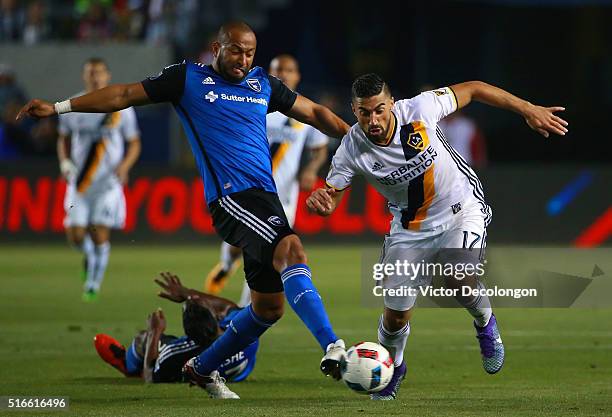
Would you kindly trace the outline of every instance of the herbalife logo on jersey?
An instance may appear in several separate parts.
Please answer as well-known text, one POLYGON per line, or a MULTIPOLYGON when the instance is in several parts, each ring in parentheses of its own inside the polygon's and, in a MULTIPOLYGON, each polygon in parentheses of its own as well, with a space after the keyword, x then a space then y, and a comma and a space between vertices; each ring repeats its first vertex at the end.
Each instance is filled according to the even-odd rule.
POLYGON ((215 83, 213 79, 209 76, 210 77, 206 77, 202 82, 202 84, 207 85, 214 85, 215 83))
POLYGON ((219 97, 218 95, 214 93, 215 92, 211 90, 205 95, 205 99, 212 103, 219 97))
POLYGON ((379 171, 379 170, 384 168, 384 165, 381 163, 377 161, 373 164, 373 165, 371 169, 373 173, 374 172, 379 171))

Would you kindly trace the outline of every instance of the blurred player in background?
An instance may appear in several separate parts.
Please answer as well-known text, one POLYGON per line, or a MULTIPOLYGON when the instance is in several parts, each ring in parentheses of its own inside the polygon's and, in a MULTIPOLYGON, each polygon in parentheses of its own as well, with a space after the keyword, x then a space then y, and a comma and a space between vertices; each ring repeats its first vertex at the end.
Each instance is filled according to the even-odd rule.
MULTIPOLYGON (((266 129, 272 161, 273 178, 290 227, 294 225, 300 188, 304 191, 311 191, 317 179, 317 173, 327 159, 327 151, 328 137, 311 126, 302 123, 279 112, 267 114, 266 121, 267 125, 266 129), (310 152, 309 161, 300 172, 300 162, 304 148, 310 152)), ((229 279, 239 266, 242 253, 241 249, 222 242, 220 261, 208 274, 205 284, 205 292, 212 294, 218 294, 224 287, 229 279)), ((300 81, 301 77, 297 60, 290 55, 284 54, 276 57, 270 62, 269 73, 278 78, 291 89, 295 91, 300 81)), ((239 305, 244 307, 250 302, 250 289, 245 281, 239 305)))
MULTIPOLYGON (((358 121, 344 138, 333 159, 327 179, 327 188, 316 189, 307 200, 308 208, 325 217, 334 211, 355 175, 361 175, 387 199, 393 216, 390 233, 385 239, 380 262, 384 264, 431 262, 442 265, 468 261, 475 266, 481 261, 486 239, 486 230, 491 218, 491 211, 484 199, 482 185, 465 160, 448 144, 437 123, 447 115, 475 101, 515 112, 523 116, 530 127, 547 138, 551 132, 563 136, 567 131, 567 122, 553 114, 565 108, 536 106, 505 91, 482 82, 467 82, 422 93, 414 98, 395 102, 387 85, 377 74, 367 74, 355 79, 352 88, 352 109, 358 121)), ((378 340, 394 357, 394 375, 388 386, 370 397, 376 400, 394 400, 406 372, 403 354, 410 331, 410 320, 417 295, 397 295, 387 292, 384 296, 384 312, 379 322, 378 340)), ((504 365, 505 351, 487 295, 459 296, 457 300, 473 317, 485 372, 497 373, 504 365)), ((431 285, 432 277, 426 274, 411 277, 398 272, 383 277, 382 287, 386 290, 400 290, 431 285)), ((460 278, 456 275, 447 277, 445 284, 455 289, 460 281, 471 287, 485 288, 474 277, 460 278)))
POLYGON ((439 121, 439 126, 446 137, 450 145, 457 151, 470 167, 477 168, 482 168, 486 167, 488 161, 487 154, 486 140, 481 130, 475 121, 465 115, 460 110, 451 114, 439 121))
MULTIPOLYGON (((64 204, 66 214, 64 224, 68 241, 84 253, 84 287, 83 300, 89 301, 95 300, 102 284, 110 253, 110 230, 123 228, 126 214, 125 199, 122 186, 126 183, 130 170, 139 157, 141 148, 139 131, 134 108, 129 107, 119 111, 104 113, 71 113, 59 115, 57 151, 61 173, 68 182, 64 204)), ((83 66, 83 79, 86 90, 76 95, 88 93, 107 87, 112 76, 105 61, 99 58, 89 58, 83 66)))
POLYGON ((256 340, 283 316, 285 298, 324 351, 320 371, 338 380, 346 352, 344 341, 335 334, 319 293, 312 281, 312 275, 301 240, 289 226, 273 180, 269 145, 266 135, 266 114, 279 111, 334 137, 342 137, 350 129, 346 123, 327 108, 293 92, 278 79, 269 75, 261 67, 252 67, 257 44, 254 31, 245 22, 230 22, 221 27, 213 47, 213 65, 185 62, 166 67, 157 75, 135 83, 115 85, 54 104, 40 99, 33 99, 23 107, 18 116, 47 117, 68 112, 114 112, 131 106, 165 102, 173 104, 182 122, 204 184, 205 195, 216 231, 224 241, 243 249, 246 278, 250 288, 252 302, 232 319, 232 331, 224 333, 199 355, 190 359, 183 367, 188 379, 216 398, 239 399, 238 395, 228 390, 218 370, 227 357, 239 352, 256 340))
MULTIPOLYGON (((486 138, 475 120, 465 115, 462 110, 458 110, 443 118, 438 122, 438 126, 444 134, 446 139, 450 145, 465 161, 471 168, 484 168, 488 163, 486 138)), ((431 85, 423 85, 420 90, 420 93, 435 90, 435 86, 431 85)))
MULTIPOLYGON (((163 312, 160 308, 149 315, 147 321, 147 329, 138 333, 127 349, 111 336, 104 334, 95 335, 94 345, 101 358, 126 376, 141 376, 145 382, 160 383, 185 382, 182 372, 182 368, 186 361, 201 352, 216 340, 228 327, 233 317, 242 309, 230 300, 206 294, 184 287, 177 275, 167 272, 162 274, 155 280, 162 289, 157 295, 177 303, 183 303, 182 313, 184 336, 178 337, 165 334, 166 320, 163 312)), ((227 358, 219 368, 220 376, 231 382, 240 382, 247 378, 254 368, 259 341, 257 340, 243 350, 227 358)))

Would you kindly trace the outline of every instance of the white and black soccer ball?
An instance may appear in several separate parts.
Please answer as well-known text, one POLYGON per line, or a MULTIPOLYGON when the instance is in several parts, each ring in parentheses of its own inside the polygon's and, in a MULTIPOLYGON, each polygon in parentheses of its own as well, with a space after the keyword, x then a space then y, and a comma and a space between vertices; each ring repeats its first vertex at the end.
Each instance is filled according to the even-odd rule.
POLYGON ((394 369, 393 361, 388 351, 382 346, 376 343, 370 342, 362 342, 350 347, 347 351, 346 359, 342 364, 341 371, 343 380, 349 388, 359 393, 366 394, 377 392, 382 390, 387 386, 393 375, 394 369))

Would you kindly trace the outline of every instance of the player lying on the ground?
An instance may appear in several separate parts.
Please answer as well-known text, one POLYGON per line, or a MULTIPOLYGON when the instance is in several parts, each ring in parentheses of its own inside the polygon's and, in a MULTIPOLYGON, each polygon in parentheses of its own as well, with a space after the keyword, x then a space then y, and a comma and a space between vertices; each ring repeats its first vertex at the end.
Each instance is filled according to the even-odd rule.
MULTIPOLYGON (((102 283, 110 255, 110 241, 111 229, 123 229, 126 215, 126 205, 122 185, 127 181, 128 173, 140 155, 140 135, 134 110, 130 107, 119 111, 84 114, 80 113, 60 114, 59 119, 57 151, 61 172, 67 182, 64 204, 65 214, 64 225, 68 241, 84 253, 84 276, 83 301, 92 301, 96 299, 102 283)), ((111 74, 105 61, 99 58, 89 58, 83 66, 83 80, 86 92, 92 92, 107 87, 111 78, 111 74)))
MULTIPOLYGON (((308 208, 325 217, 334 211, 355 175, 361 175, 388 200, 393 219, 382 249, 381 264, 425 261, 443 265, 447 263, 456 264, 458 252, 463 257, 473 254, 472 261, 477 263, 485 246, 486 228, 491 218, 491 209, 485 202, 482 186, 475 174, 462 157, 449 145, 437 124, 446 115, 475 101, 513 111, 523 116, 531 128, 546 137, 551 133, 565 135, 567 122, 554 114, 564 108, 537 106, 516 97, 505 91, 482 82, 467 82, 423 93, 411 99, 394 101, 387 84, 376 74, 368 74, 357 78, 352 85, 352 109, 358 121, 344 138, 334 157, 327 179, 327 188, 316 189, 307 200, 308 208)), ((396 296, 387 292, 384 297, 384 312, 379 322, 378 339, 394 357, 395 369, 392 380, 384 391, 371 395, 373 399, 394 400, 406 370, 403 354, 410 331, 410 319, 417 296, 396 296)), ((457 301, 473 316, 484 368, 489 373, 496 373, 503 367, 505 351, 487 296, 458 297, 457 301)), ((431 284, 432 277, 425 275, 410 277, 397 272, 383 278, 383 289, 415 288, 431 284)), ((445 284, 457 287, 458 278, 450 277, 445 284)), ((482 284, 473 279, 464 279, 472 286, 482 284)))
POLYGON ((277 111, 310 125, 333 137, 342 137, 348 130, 348 125, 327 108, 291 91, 279 80, 253 64, 257 43, 255 34, 245 22, 232 22, 222 26, 213 45, 213 65, 186 62, 166 67, 160 74, 135 83, 114 85, 85 95, 53 104, 39 99, 33 99, 22 108, 18 116, 46 117, 71 112, 114 112, 131 106, 165 102, 172 103, 180 118, 204 183, 205 196, 215 229, 223 240, 242 249, 247 282, 251 290, 251 304, 234 316, 232 332, 226 332, 198 356, 191 359, 184 365, 190 380, 211 394, 223 392, 222 398, 239 399, 238 395, 227 390, 217 370, 226 358, 245 349, 278 321, 283 315, 285 298, 319 344, 324 355, 318 367, 324 374, 339 379, 341 363, 346 353, 344 341, 335 334, 322 300, 313 282, 305 250, 300 239, 288 224, 273 178, 270 151, 266 134, 266 114, 277 111))
MULTIPOLYGON (((184 336, 178 337, 165 334, 166 322, 163 311, 159 309, 148 316, 147 329, 137 333, 127 350, 123 345, 107 334, 97 334, 94 340, 95 347, 101 358, 127 376, 141 376, 147 382, 159 383, 172 382, 185 382, 181 367, 192 357, 199 354, 225 332, 232 319, 242 309, 230 300, 214 296, 184 287, 177 275, 167 272, 161 274, 159 279, 154 280, 163 288, 158 295, 169 300, 183 304, 182 312, 184 336)), ((254 368, 258 346, 258 339, 243 350, 227 358, 218 369, 220 376, 228 381, 237 382, 244 380, 254 368)))
MULTIPOLYGON (((289 226, 293 227, 295 220, 300 189, 308 192, 312 190, 317 179, 317 173, 327 158, 327 149, 328 137, 311 126, 302 123, 279 112, 274 112, 266 115, 266 132, 268 139, 272 161, 273 178, 277 189, 279 198, 287 218, 289 226), (310 160, 304 167, 300 169, 301 156, 306 148, 309 152, 310 160)), ((207 276, 204 289, 206 293, 218 295, 239 266, 242 255, 241 249, 222 242, 220 261, 207 276)), ((282 54, 271 60, 269 67, 269 74, 278 78, 292 90, 296 90, 301 77, 297 60, 290 55, 282 54)), ((246 306, 250 301, 250 288, 245 281, 238 306, 246 306)))

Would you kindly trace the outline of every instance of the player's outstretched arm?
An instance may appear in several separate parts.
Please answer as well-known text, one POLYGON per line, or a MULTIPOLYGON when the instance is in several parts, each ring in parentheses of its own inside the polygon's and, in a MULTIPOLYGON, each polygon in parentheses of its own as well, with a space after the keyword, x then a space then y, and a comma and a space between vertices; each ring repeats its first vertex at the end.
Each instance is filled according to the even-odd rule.
POLYGON ((164 314, 161 308, 160 308, 148 316, 147 325, 148 325, 147 334, 147 342, 143 367, 143 378, 145 382, 149 383, 153 382, 153 372, 156 361, 159 355, 159 341, 166 328, 166 322, 164 314))
POLYGON ((322 105, 316 103, 303 96, 298 96, 290 110, 285 114, 299 121, 313 126, 326 135, 336 138, 341 138, 349 131, 349 126, 328 108, 322 105))
POLYGON ((153 279, 162 289, 157 296, 176 302, 181 303, 185 301, 189 298, 193 299, 203 306, 211 309, 217 315, 223 315, 231 308, 237 307, 237 304, 228 299, 208 294, 183 286, 178 276, 169 272, 159 274, 159 278, 153 279))
POLYGON ((310 149, 311 159, 299 175, 299 181, 300 189, 307 191, 311 191, 313 188, 317 179, 317 174, 319 170, 327 160, 328 154, 327 146, 326 144, 319 147, 310 149))
POLYGON ((131 106, 150 104, 151 102, 144 89, 141 82, 129 84, 117 84, 106 87, 78 97, 54 104, 40 99, 34 99, 27 103, 20 111, 17 116, 18 120, 27 115, 31 117, 38 118, 48 117, 58 113, 75 112, 100 113, 107 113, 121 110, 131 106))
POLYGON ((118 178, 122 184, 127 184, 129 172, 139 158, 141 151, 141 142, 140 137, 134 137, 129 140, 128 139, 124 157, 117 167, 115 171, 118 178))
POLYGON ((554 114, 555 112, 564 111, 565 107, 544 107, 532 104, 527 101, 515 96, 504 90, 480 81, 471 81, 450 86, 456 95, 458 108, 464 107, 472 101, 477 101, 486 104, 515 112, 523 116, 530 128, 547 138, 551 132, 563 136, 567 131, 568 122, 554 114))
POLYGON ((342 199, 345 190, 340 191, 330 187, 326 188, 320 188, 312 192, 306 201, 307 207, 313 212, 321 216, 327 216, 332 214, 342 199))

